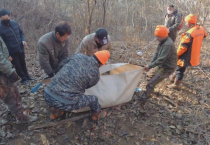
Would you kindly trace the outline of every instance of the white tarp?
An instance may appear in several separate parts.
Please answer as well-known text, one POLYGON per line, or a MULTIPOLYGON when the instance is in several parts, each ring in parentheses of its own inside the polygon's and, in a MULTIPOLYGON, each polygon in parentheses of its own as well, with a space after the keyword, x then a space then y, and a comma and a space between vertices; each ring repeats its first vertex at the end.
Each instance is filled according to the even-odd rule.
MULTIPOLYGON (((100 74, 110 71, 110 75, 101 75, 99 82, 94 86, 93 87, 86 90, 85 93, 87 95, 93 95, 97 96, 100 104, 101 104, 102 108, 105 108, 125 103, 131 100, 139 81, 143 74, 143 68, 139 66, 128 64, 123 63, 120 63, 116 64, 111 64, 105 65, 100 68, 100 74)), ((89 110, 89 108, 85 108, 78 110, 72 112, 81 112, 89 110)))

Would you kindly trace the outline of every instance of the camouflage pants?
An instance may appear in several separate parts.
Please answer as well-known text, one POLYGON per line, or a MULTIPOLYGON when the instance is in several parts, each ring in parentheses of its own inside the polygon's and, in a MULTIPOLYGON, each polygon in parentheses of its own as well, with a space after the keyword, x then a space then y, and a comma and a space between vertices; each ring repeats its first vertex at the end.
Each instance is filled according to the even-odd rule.
POLYGON ((147 78, 148 84, 146 86, 146 95, 149 96, 154 92, 154 90, 155 86, 166 78, 170 76, 175 70, 176 69, 167 69, 156 67, 154 68, 152 68, 147 74, 147 78))
POLYGON ((75 97, 77 98, 75 99, 72 97, 72 100, 78 100, 79 101, 75 104, 71 104, 63 103, 55 99, 45 92, 45 100, 47 104, 51 107, 53 107, 57 109, 65 111, 70 112, 74 110, 81 109, 81 108, 90 107, 91 111, 96 112, 100 111, 101 110, 101 106, 98 101, 98 98, 96 96, 90 95, 82 95, 78 97, 79 96, 75 97))
POLYGON ((0 73, 0 99, 7 105, 9 109, 12 113, 13 114, 15 115, 20 114, 22 115, 23 111, 21 97, 18 89, 16 85, 15 87, 15 84, 11 82, 9 78, 4 74, 0 73))

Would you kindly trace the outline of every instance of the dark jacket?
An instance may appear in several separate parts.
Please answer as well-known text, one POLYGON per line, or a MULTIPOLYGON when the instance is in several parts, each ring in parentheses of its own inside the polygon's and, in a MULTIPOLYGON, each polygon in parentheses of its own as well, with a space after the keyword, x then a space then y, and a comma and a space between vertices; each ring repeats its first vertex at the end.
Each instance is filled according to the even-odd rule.
POLYGON ((7 47, 10 54, 14 54, 19 52, 23 52, 24 51, 24 47, 23 46, 22 41, 25 41, 24 35, 22 30, 20 28, 17 22, 13 20, 10 20, 9 26, 6 26, 2 24, 0 24, 0 35, 2 38, 7 47))
POLYGON ((171 69, 175 69, 177 65, 176 66, 177 62, 177 52, 174 44, 172 40, 168 37, 166 39, 159 43, 158 48, 157 46, 157 50, 150 64, 149 63, 149 68, 153 68, 157 66, 162 68, 171 69))
POLYGON ((177 10, 175 10, 171 17, 168 17, 168 13, 165 17, 165 25, 169 30, 170 31, 168 35, 171 39, 175 42, 177 35, 178 28, 179 28, 181 24, 182 18, 180 14, 179 15, 177 10))
POLYGON ((64 99, 72 100, 73 97, 75 101, 80 98, 79 97, 85 93, 85 89, 91 88, 93 86, 97 84, 100 78, 99 65, 97 60, 92 56, 92 57, 79 53, 72 56, 70 56, 59 64, 59 68, 61 68, 57 74, 52 78, 50 83, 46 86, 51 92, 60 97, 64 99))
POLYGON ((70 43, 70 39, 68 38, 65 42, 61 43, 57 38, 55 34, 55 32, 51 32, 44 35, 39 39, 38 46, 38 56, 39 62, 41 66, 41 67, 45 72, 48 76, 49 75, 52 73, 56 73, 55 69, 58 67, 59 63, 68 57, 68 51, 70 43))

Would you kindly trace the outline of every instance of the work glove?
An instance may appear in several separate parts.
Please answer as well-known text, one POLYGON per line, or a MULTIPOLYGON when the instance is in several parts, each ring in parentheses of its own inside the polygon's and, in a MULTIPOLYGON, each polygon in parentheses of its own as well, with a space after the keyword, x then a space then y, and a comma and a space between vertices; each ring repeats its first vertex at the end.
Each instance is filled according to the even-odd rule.
POLYGON ((53 77, 54 75, 53 71, 52 73, 48 74, 48 77, 47 77, 43 79, 48 79, 53 77))
POLYGON ((16 72, 14 71, 10 76, 9 74, 9 79, 14 83, 18 81, 19 79, 19 78, 16 72))

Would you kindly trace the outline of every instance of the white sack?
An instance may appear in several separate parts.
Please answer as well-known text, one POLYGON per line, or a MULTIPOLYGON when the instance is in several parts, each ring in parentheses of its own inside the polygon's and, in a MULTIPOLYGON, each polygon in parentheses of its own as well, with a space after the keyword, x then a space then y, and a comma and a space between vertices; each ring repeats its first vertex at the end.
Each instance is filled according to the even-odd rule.
MULTIPOLYGON (((128 64, 123 63, 119 63, 117 64, 111 64, 105 65, 100 68, 100 72, 101 74, 106 72, 109 71, 111 75, 101 75, 99 82, 94 86, 93 87, 86 90, 85 93, 87 95, 93 95, 97 96, 102 108, 105 108, 125 103, 131 100, 137 86, 141 77, 143 74, 143 68, 139 66, 128 64)), ((88 108, 85 108, 73 111, 74 112, 81 112, 85 111, 90 110, 89 106, 88 108)))

